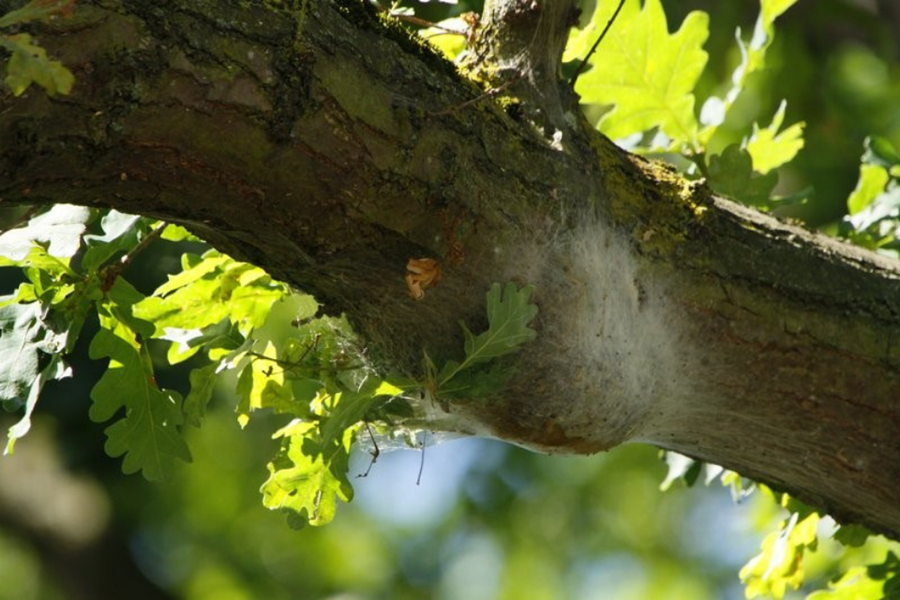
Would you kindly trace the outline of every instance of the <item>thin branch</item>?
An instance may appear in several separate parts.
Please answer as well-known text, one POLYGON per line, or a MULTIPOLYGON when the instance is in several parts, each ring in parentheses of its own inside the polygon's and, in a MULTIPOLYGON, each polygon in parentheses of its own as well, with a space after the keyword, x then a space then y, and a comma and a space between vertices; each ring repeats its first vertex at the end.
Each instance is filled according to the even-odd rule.
POLYGON ((136 246, 123 255, 121 259, 117 262, 104 268, 101 277, 103 284, 103 290, 108 291, 113 285, 117 277, 130 265, 134 258, 147 248, 154 241, 159 238, 166 227, 169 223, 161 222, 146 235, 141 240, 136 246))
POLYGON ((416 482, 416 486, 420 485, 424 467, 425 453, 427 432, 423 430, 422 434, 421 449, 421 458, 420 465, 416 482))
POLYGON ((496 88, 491 89, 475 98, 441 111, 428 113, 431 117, 445 116, 459 111, 477 103, 485 99, 493 97, 501 93, 517 81, 522 78, 522 73, 502 84, 496 88))
POLYGON ((368 421, 364 421, 364 423, 374 447, 374 450, 370 451, 371 460, 365 472, 356 476, 358 478, 362 478, 367 477, 380 455, 380 451, 368 421))
POLYGON ((570 86, 574 89, 575 84, 579 76, 586 66, 589 59, 609 30, 616 19, 621 9, 624 4, 625 0, 620 0, 620 1, 615 11, 598 38, 594 43, 578 67, 570 80, 570 86))

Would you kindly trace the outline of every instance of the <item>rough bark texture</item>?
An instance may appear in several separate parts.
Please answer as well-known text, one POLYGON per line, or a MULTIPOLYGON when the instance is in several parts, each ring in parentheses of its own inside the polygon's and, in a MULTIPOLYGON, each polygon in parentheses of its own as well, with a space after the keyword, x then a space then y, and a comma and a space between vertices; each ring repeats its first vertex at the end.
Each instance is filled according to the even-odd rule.
POLYGON ((220 0, 156 3, 125 1, 80 2, 74 19, 45 26, 40 40, 73 69, 78 80, 72 96, 50 99, 40 90, 0 99, 0 203, 70 203, 106 206, 183 223, 225 252, 255 263, 320 299, 328 311, 347 313, 381 366, 420 375, 423 348, 437 361, 460 355, 462 318, 474 329, 483 325, 484 293, 492 282, 535 283, 539 337, 517 356, 516 376, 502 395, 453 403, 435 426, 484 433, 544 451, 590 453, 631 441, 645 441, 720 464, 777 486, 842 517, 900 536, 900 414, 896 402, 900 354, 900 272, 893 263, 710 196, 701 185, 689 184, 664 167, 626 154, 589 129, 555 71, 572 3, 490 2, 471 71, 510 94, 499 103, 405 33, 356 0, 298 2, 294 11, 220 0), (408 259, 434 257, 443 265, 443 281, 419 302, 409 297, 403 278, 408 259))

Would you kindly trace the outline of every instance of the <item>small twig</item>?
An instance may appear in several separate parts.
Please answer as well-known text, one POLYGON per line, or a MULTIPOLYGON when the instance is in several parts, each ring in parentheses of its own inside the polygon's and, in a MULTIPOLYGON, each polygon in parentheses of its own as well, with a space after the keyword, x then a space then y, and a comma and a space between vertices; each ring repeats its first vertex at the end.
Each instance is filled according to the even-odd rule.
POLYGON ((425 451, 426 446, 425 441, 428 432, 423 431, 422 436, 422 442, 420 442, 421 448, 421 457, 420 466, 416 482, 416 486, 420 485, 424 467, 425 451))
POLYGON ((413 15, 398 13, 387 7, 382 5, 378 2, 373 2, 374 7, 380 12, 386 13, 392 17, 397 19, 403 22, 422 27, 433 28, 457 35, 466 35, 466 33, 448 28, 441 25, 413 15))
POLYGON ((154 241, 159 238, 166 227, 169 223, 161 222, 149 233, 133 248, 126 253, 122 257, 117 263, 110 265, 103 269, 101 276, 104 292, 109 290, 113 285, 117 277, 129 266, 136 256, 142 252, 154 241))
POLYGON ((620 0, 620 1, 615 11, 598 38, 594 43, 574 73, 570 80, 570 85, 573 89, 579 76, 586 66, 589 59, 605 36, 616 19, 621 9, 624 4, 625 0, 620 0))
POLYGON ((380 451, 375 438, 373 434, 370 425, 366 420, 365 425, 368 432, 373 445, 375 449, 369 452, 372 458, 368 467, 364 473, 357 475, 357 478, 367 477, 372 468, 380 455, 380 451))
POLYGON ((316 333, 313 339, 312 343, 310 343, 299 358, 295 361, 285 361, 277 358, 266 356, 254 351, 248 351, 247 355, 258 359, 262 359, 270 361, 287 370, 299 366, 311 351, 316 348, 321 335, 320 333, 316 333))
POLYGON ((485 99, 493 97, 499 94, 505 90, 520 79, 523 76, 520 74, 515 77, 495 88, 489 90, 477 97, 444 110, 436 112, 428 113, 428 115, 434 117, 445 116, 459 111, 485 99))

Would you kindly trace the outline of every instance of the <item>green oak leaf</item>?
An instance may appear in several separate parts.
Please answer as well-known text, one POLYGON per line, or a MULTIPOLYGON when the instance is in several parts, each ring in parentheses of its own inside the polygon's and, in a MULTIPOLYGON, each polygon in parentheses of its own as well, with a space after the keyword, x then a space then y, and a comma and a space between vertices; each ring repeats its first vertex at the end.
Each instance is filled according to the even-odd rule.
POLYGON ((274 434, 273 438, 283 438, 283 448, 274 461, 268 464, 269 477, 261 488, 264 506, 272 510, 283 510, 294 514, 301 522, 316 526, 325 525, 334 519, 338 500, 349 502, 353 496, 353 489, 347 477, 349 469, 349 452, 353 431, 345 430, 336 451, 326 454, 316 441, 318 424, 311 422, 296 420, 274 434))
POLYGON ((493 283, 487 295, 488 330, 476 336, 461 322, 465 336, 465 359, 460 363, 448 362, 436 377, 439 386, 443 386, 460 372, 471 367, 518 351, 522 344, 535 339, 537 332, 527 326, 536 315, 539 309, 530 301, 535 288, 529 285, 520 289, 513 283, 508 283, 502 291, 499 283, 493 283))
POLYGON ((862 162, 868 164, 877 164, 889 170, 894 177, 900 177, 900 171, 897 170, 900 165, 900 154, 887 139, 879 136, 868 136, 864 142, 865 151, 862 158, 862 162))
POLYGON ((861 525, 855 524, 848 524, 846 525, 841 525, 833 537, 844 546, 857 547, 863 546, 869 537, 873 535, 869 529, 861 525))
POLYGON ((740 571, 740 578, 745 584, 745 594, 748 599, 768 595, 782 598, 789 587, 797 590, 804 580, 804 573, 802 557, 806 549, 814 549, 817 541, 816 529, 820 518, 818 513, 812 512, 804 516, 795 512, 781 524, 779 530, 772 532, 763 540, 761 553, 750 560, 740 571))
POLYGON ((753 132, 746 144, 746 149, 752 158, 753 169, 757 172, 764 175, 776 168, 791 161, 804 145, 802 134, 805 124, 801 122, 793 124, 784 130, 779 132, 784 119, 787 102, 783 100, 771 123, 768 127, 761 129, 754 123, 753 132))
MULTIPOLYGON (((702 47, 708 36, 708 14, 698 11, 689 13, 677 32, 670 34, 666 17, 659 0, 646 0, 642 10, 638 2, 626 2, 596 53, 590 59, 591 69, 578 79, 576 89, 585 103, 615 106, 598 121, 598 129, 611 138, 617 140, 658 127, 673 142, 673 146, 684 144, 692 147, 696 141, 698 125, 694 112, 694 89, 707 61, 707 54, 702 47)), ((586 54, 587 48, 604 28, 617 4, 613 2, 600 2, 588 26, 574 36, 564 59, 568 60, 586 54)))
POLYGON ((880 600, 899 597, 896 591, 892 596, 886 586, 886 582, 880 579, 870 577, 868 568, 861 566, 856 566, 848 569, 837 581, 829 582, 827 590, 818 590, 806 596, 806 600, 880 600))
POLYGON ((160 237, 165 240, 169 241, 178 242, 183 241, 202 242, 202 240, 181 226, 173 224, 167 224, 160 237))
POLYGON ((750 205, 764 207, 771 197, 771 193, 778 181, 778 176, 776 172, 771 172, 765 175, 760 175, 753 170, 752 159, 748 151, 735 143, 725 148, 721 156, 717 155, 711 156, 708 168, 708 183, 712 190, 716 193, 750 205))
POLYGON ((242 428, 246 426, 253 411, 269 408, 282 413, 293 413, 299 408, 293 396, 293 388, 285 382, 285 369, 278 358, 276 350, 272 342, 268 342, 263 352, 258 356, 251 356, 249 360, 240 373, 236 390, 238 395, 238 421, 242 428))
POLYGON ((859 181, 848 199, 849 216, 845 218, 855 232, 854 241, 874 248, 895 240, 900 216, 900 186, 897 181, 900 176, 900 156, 889 142, 882 138, 871 137, 865 140, 865 150, 861 159, 859 181))
POLYGON ((859 178, 855 188, 848 198, 848 210, 850 215, 856 215, 871 205, 879 195, 883 193, 890 179, 888 171, 882 165, 861 163, 859 178))
POLYGON ((155 325, 154 337, 164 337, 167 328, 188 329, 201 329, 227 318, 238 327, 241 334, 245 336, 253 329, 264 324, 274 302, 289 294, 286 285, 274 281, 260 268, 236 261, 215 251, 209 251, 201 257, 189 254, 182 256, 183 271, 173 276, 150 296, 135 307, 135 314, 155 325))
POLYGON ((160 389, 156 383, 148 350, 139 340, 152 331, 152 325, 142 322, 131 314, 133 302, 141 296, 120 278, 98 306, 100 329, 89 346, 89 356, 93 359, 109 358, 108 368, 91 392, 92 405, 88 415, 94 422, 104 422, 119 416, 118 420, 106 429, 107 441, 104 449, 111 456, 124 456, 122 472, 131 473, 141 470, 147 480, 162 480, 171 477, 176 460, 191 462, 190 452, 180 432, 183 416, 180 395, 173 391, 160 389))

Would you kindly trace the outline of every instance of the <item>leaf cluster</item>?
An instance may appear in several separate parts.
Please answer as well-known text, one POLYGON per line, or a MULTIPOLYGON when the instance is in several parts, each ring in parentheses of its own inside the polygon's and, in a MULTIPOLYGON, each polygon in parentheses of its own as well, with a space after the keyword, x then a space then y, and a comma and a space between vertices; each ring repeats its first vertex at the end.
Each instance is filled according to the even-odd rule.
MULTIPOLYGON (((729 144, 719 153, 709 153, 710 142, 727 119, 735 102, 745 89, 752 74, 765 68, 766 51, 774 40, 774 20, 797 0, 761 0, 761 11, 749 40, 737 29, 735 37, 741 61, 732 74, 730 87, 719 95, 710 95, 697 113, 695 90, 709 58, 703 46, 709 35, 709 14, 699 11, 690 12, 677 31, 671 33, 660 0, 646 0, 642 6, 635 0, 626 1, 599 49, 590 59, 590 69, 578 79, 576 89, 585 104, 604 108, 596 124, 599 130, 628 149, 639 152, 682 155, 688 177, 702 176, 715 193, 764 209, 804 200, 811 191, 806 190, 789 197, 776 198, 772 194, 778 179, 776 169, 791 160, 803 147, 803 123, 796 123, 782 130, 787 105, 783 101, 769 125, 763 128, 756 123, 740 143, 729 144)), ((618 3, 600 3, 586 26, 572 35, 563 60, 573 60, 585 55, 598 33, 603 30, 618 3)))
POLYGON ((842 224, 840 232, 856 243, 894 257, 900 257, 900 174, 900 153, 885 139, 873 136, 866 139, 864 151, 861 160, 858 183, 848 199, 848 215, 842 224))

